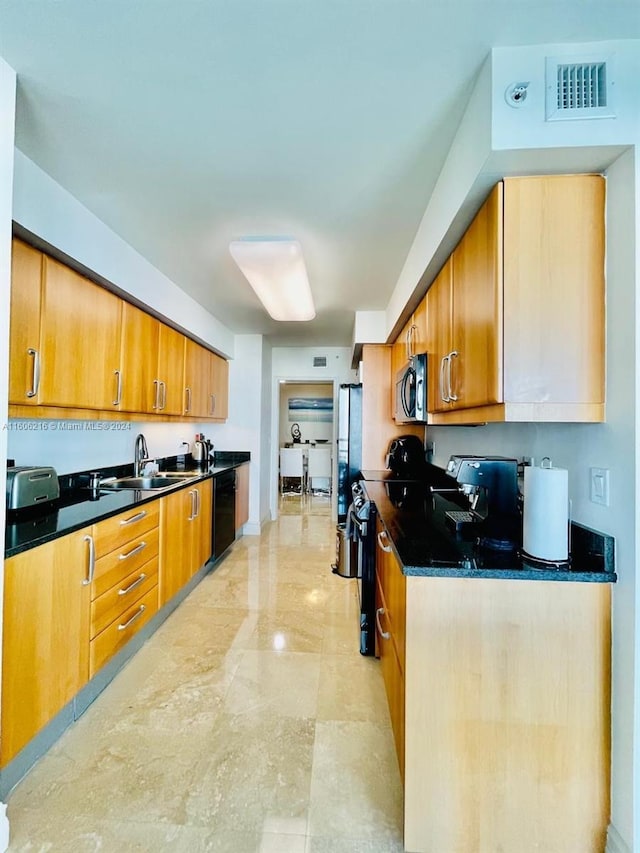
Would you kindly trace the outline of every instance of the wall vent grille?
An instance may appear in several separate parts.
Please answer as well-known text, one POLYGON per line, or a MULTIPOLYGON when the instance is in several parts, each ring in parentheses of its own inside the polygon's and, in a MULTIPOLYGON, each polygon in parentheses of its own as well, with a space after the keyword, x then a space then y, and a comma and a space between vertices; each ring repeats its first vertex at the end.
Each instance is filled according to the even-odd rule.
POLYGON ((546 67, 546 120, 603 118, 616 116, 611 105, 612 98, 611 59, 601 59, 594 61, 572 62, 556 58, 547 58, 546 67))
POLYGON ((323 368, 327 366, 327 356, 314 356, 313 359, 313 367, 323 368))

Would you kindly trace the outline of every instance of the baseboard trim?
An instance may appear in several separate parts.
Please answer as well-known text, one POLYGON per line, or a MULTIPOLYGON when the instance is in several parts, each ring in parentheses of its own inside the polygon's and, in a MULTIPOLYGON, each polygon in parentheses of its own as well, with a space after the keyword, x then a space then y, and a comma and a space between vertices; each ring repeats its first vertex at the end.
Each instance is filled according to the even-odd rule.
POLYGON ((605 853, 631 853, 631 848, 624 840, 613 824, 609 824, 607 831, 607 837, 605 853))

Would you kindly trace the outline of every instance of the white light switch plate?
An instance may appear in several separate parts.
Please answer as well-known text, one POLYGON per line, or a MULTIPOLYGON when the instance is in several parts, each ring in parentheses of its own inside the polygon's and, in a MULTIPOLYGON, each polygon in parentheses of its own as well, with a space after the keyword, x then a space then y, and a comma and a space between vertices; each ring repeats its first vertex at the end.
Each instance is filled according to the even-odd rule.
POLYGON ((590 470, 590 500, 595 503, 600 505, 609 506, 609 469, 592 467, 590 470))

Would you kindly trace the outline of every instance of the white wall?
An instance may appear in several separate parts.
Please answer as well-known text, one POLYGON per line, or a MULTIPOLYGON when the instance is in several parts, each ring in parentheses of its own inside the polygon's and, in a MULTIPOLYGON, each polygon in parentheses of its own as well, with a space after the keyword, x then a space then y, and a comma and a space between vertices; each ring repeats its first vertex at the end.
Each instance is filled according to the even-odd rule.
POLYGON ((228 421, 223 424, 207 424, 205 434, 214 441, 216 449, 246 451, 251 452, 250 481, 250 505, 249 520, 245 527, 245 533, 259 534, 261 524, 264 518, 261 506, 261 480, 265 463, 262 445, 262 432, 270 422, 270 412, 263 409, 260 391, 263 381, 265 351, 262 335, 237 335, 235 341, 235 357, 229 366, 229 380, 230 392, 228 421))
POLYGON ((272 357, 273 353, 271 345, 263 339, 263 366, 261 390, 261 406, 262 414, 260 436, 261 457, 260 480, 260 519, 262 524, 271 518, 270 506, 271 484, 271 453, 272 437, 270 432, 272 417, 272 357))

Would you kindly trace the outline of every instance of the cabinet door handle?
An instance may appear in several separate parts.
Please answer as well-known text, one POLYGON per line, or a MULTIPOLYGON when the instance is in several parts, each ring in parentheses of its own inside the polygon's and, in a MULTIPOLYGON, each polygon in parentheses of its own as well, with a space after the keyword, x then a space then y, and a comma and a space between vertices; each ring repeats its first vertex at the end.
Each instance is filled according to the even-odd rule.
POLYGON ((90 535, 85 535, 82 540, 89 543, 88 555, 88 565, 86 578, 82 581, 82 585, 87 585, 91 584, 94 578, 95 568, 95 545, 93 537, 90 535))
POLYGON ((117 626, 119 631, 125 630, 133 624, 146 610, 146 607, 143 603, 140 607, 126 623, 122 623, 117 626))
POLYGON ((141 543, 130 551, 126 553, 119 555, 119 560, 124 560, 134 556, 139 553, 147 547, 147 543, 143 540, 141 543))
POLYGON ((33 364, 32 387, 26 393, 27 398, 32 398, 36 396, 38 392, 40 380, 40 356, 38 351, 32 348, 28 348, 26 353, 34 359, 33 364))
POLYGON ((164 410, 166 403, 166 383, 160 379, 159 384, 159 397, 158 410, 164 410))
POLYGON ((137 587, 146 579, 146 574, 141 572, 140 576, 127 587, 123 588, 118 591, 118 595, 121 596, 125 595, 133 590, 137 587))
POLYGON ((120 405, 121 401, 122 383, 121 371, 118 369, 113 371, 116 378, 116 397, 113 401, 113 405, 116 406, 120 405))
POLYGON ((189 493, 191 505, 190 516, 189 514, 188 521, 194 520, 195 516, 195 501, 194 494, 195 494, 194 490, 190 490, 189 493))
POLYGON ((189 387, 185 387, 185 414, 189 414, 191 412, 192 400, 192 389, 189 387))
POLYGON ((459 356, 458 351, 453 350, 448 356, 447 384, 448 390, 448 401, 453 402, 458 401, 458 396, 452 393, 452 359, 459 356))
POLYGON ((152 407, 154 409, 159 409, 159 380, 153 380, 154 390, 154 401, 152 407))
POLYGON ((446 368, 448 361, 448 356, 444 356, 441 360, 439 380, 440 390, 440 397, 443 402, 449 402, 450 398, 446 395, 445 390, 445 374, 446 368))
POLYGON ((383 607, 381 607, 376 610, 375 618, 376 622, 376 627, 381 638, 385 640, 390 640, 391 636, 390 632, 383 631, 380 621, 380 617, 385 611, 383 607))
POLYGON ((120 523, 121 526, 130 525, 128 524, 134 523, 146 517, 148 511, 142 511, 137 513, 127 519, 121 520, 120 523))
POLYGON ((392 548, 390 544, 386 545, 383 542, 383 536, 388 542, 388 537, 387 532, 383 530, 378 532, 377 539, 379 546, 383 551, 388 553, 392 551, 392 548))
POLYGON ((210 415, 214 415, 215 412, 216 396, 215 394, 210 394, 210 415))
POLYGON ((200 514, 200 494, 198 490, 194 488, 195 515, 196 519, 200 514))

